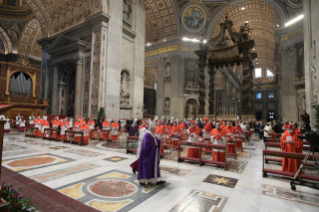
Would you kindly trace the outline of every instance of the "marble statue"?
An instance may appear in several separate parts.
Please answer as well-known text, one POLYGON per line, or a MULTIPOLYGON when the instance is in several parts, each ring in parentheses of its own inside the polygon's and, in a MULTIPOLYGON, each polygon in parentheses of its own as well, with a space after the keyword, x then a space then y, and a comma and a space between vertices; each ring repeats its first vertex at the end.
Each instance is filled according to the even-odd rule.
POLYGON ((170 111, 170 99, 168 98, 165 99, 164 107, 164 111, 170 111))
POLYGON ((188 107, 188 116, 187 114, 188 118, 193 119, 194 117, 194 108, 193 104, 190 103, 188 107))
POLYGON ((127 73, 124 72, 122 75, 121 80, 121 89, 120 93, 121 101, 121 106, 129 106, 130 93, 127 87, 127 79, 128 77, 127 73))
POLYGON ((166 79, 170 79, 171 78, 170 67, 171 66, 170 63, 166 63, 166 65, 164 75, 165 80, 166 79))

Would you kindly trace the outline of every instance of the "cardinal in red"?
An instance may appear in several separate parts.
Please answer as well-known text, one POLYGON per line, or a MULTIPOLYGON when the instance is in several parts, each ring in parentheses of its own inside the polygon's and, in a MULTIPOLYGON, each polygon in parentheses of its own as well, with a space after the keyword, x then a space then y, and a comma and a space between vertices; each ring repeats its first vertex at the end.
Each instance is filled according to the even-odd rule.
MULTIPOLYGON (((200 129, 195 123, 197 123, 193 120, 191 120, 190 123, 191 125, 188 130, 189 137, 188 140, 190 142, 198 142, 198 139, 196 138, 199 138, 201 130, 200 129)), ((187 151, 187 157, 191 157, 198 158, 200 157, 200 149, 198 148, 188 148, 187 151)))
POLYGON ((114 140, 118 140, 119 126, 118 121, 117 123, 117 119, 114 119, 114 121, 111 125, 111 131, 110 135, 111 133, 111 138, 109 139, 114 140))
MULTIPOLYGON (((52 123, 52 127, 55 129, 57 129, 60 125, 61 124, 58 116, 55 116, 55 119, 52 123)), ((57 132, 52 132, 52 138, 57 138, 57 132)))
MULTIPOLYGON (((106 116, 105 119, 102 124, 102 129, 104 130, 108 130, 112 129, 110 127, 110 122, 109 124, 108 119, 106 116)), ((102 132, 102 140, 107 140, 109 136, 109 133, 107 132, 102 132)))
MULTIPOLYGON (((282 151, 286 152, 301 153, 302 153, 303 147, 303 141, 298 139, 297 137, 298 135, 294 130, 292 125, 287 125, 287 130, 284 134, 281 139, 281 143, 280 143, 282 151)), ((282 163, 282 171, 291 172, 296 173, 301 163, 301 160, 294 159, 288 158, 283 158, 282 163)))

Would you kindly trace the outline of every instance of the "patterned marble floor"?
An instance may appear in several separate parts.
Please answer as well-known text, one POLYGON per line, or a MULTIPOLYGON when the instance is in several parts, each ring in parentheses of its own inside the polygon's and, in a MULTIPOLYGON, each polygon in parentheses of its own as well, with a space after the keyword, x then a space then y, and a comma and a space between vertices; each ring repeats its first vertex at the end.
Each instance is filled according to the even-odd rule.
MULTIPOLYGON (((124 149, 116 149, 122 145, 114 146, 93 140, 88 146, 81 146, 52 141, 44 141, 40 139, 32 139, 16 134, 5 135, 4 144, 3 161, 2 165, 87 205, 103 212, 121 211, 144 212, 221 212, 258 212, 284 212, 319 211, 319 192, 310 188, 298 186, 296 192, 291 192, 288 180, 275 178, 262 178, 262 151, 264 147, 264 143, 252 139, 249 144, 243 143, 244 150, 239 154, 237 159, 231 159, 228 170, 212 166, 204 166, 200 167, 196 164, 188 163, 176 163, 176 151, 166 151, 164 159, 161 160, 161 167, 162 179, 168 182, 164 185, 141 187, 138 183, 129 165, 136 160, 136 156, 132 154, 126 154, 124 149)), ((204 158, 211 158, 211 155, 205 155, 204 158)))

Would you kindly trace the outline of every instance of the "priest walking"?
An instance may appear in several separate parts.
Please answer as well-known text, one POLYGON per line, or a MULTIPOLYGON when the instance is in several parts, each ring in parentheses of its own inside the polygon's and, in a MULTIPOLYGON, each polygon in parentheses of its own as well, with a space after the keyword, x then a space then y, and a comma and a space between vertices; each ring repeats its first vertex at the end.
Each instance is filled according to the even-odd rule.
POLYGON ((166 181, 158 180, 159 177, 161 177, 159 166, 160 162, 160 157, 161 141, 155 137, 155 129, 156 127, 154 122, 152 122, 149 127, 149 129, 145 134, 142 142, 139 160, 138 173, 138 177, 139 183, 142 185, 149 184, 158 185, 166 183, 164 182, 166 181))

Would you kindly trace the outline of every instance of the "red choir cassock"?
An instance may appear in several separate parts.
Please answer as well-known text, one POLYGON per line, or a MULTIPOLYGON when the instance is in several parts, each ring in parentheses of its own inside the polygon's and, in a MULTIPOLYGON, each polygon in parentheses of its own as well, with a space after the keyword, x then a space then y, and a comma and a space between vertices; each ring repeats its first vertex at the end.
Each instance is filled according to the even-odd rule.
MULTIPOLYGON (((50 126, 49 121, 47 120, 43 120, 42 122, 42 126, 47 126, 48 129, 50 126)), ((48 134, 44 132, 44 137, 48 136, 46 135, 48 134)), ((41 135, 43 136, 42 132, 41 135)))
POLYGON ((172 128, 170 124, 166 124, 165 127, 165 134, 171 134, 171 128, 172 128))
MULTIPOLYGON (((52 127, 56 129, 58 128, 61 123, 59 119, 58 120, 58 116, 56 116, 54 121, 52 123, 52 127)), ((52 138, 57 138, 57 132, 52 132, 52 138)))
POLYGON ((210 133, 212 130, 212 126, 210 122, 209 122, 207 118, 205 118, 203 119, 204 123, 206 123, 203 130, 203 137, 208 138, 209 138, 210 133))
MULTIPOLYGON (((227 125, 224 129, 225 132, 228 137, 229 134, 233 134, 234 132, 234 127, 231 126, 229 122, 229 125, 227 122, 227 125)), ((230 153, 235 153, 235 145, 233 144, 228 144, 228 146, 227 144, 228 148, 227 152, 230 153)))
MULTIPOLYGON (((102 127, 103 128, 101 129, 106 130, 110 129, 110 124, 107 119, 106 117, 104 122, 103 120, 102 127)), ((109 133, 107 132, 103 132, 102 135, 102 137, 100 137, 104 140, 107 140, 109 137, 109 133)))
POLYGON ((68 128, 69 127, 67 123, 65 123, 61 122, 60 125, 60 132, 59 139, 62 140, 67 140, 66 137, 65 132, 68 128))
POLYGON ((182 119, 180 125, 179 123, 179 127, 182 131, 183 129, 186 130, 186 126, 184 122, 183 121, 182 119))
MULTIPOLYGON (((288 130, 284 134, 281 139, 281 143, 280 143, 282 151, 286 152, 301 153, 302 153, 303 147, 303 141, 296 138, 299 134, 295 133, 292 125, 288 125, 288 130)), ((283 158, 282 163, 282 171, 291 172, 296 173, 301 163, 301 160, 294 159, 288 158, 283 158)))
MULTIPOLYGON (((221 139, 225 138, 227 136, 225 130, 221 128, 217 129, 218 128, 215 128, 211 131, 210 136, 214 136, 213 143, 216 144, 220 144, 221 146, 221 139), (217 135, 218 137, 215 140, 215 138, 217 135), (217 139, 218 138, 220 139, 217 139)), ((213 149, 212 153, 212 157, 214 161, 219 161, 224 162, 225 156, 225 152, 222 151, 224 150, 213 149)))
MULTIPOLYGON (((239 122, 237 121, 235 122, 236 126, 234 127, 233 128, 233 132, 235 135, 236 136, 241 137, 242 132, 243 132, 241 127, 239 126, 239 122)), ((236 148, 242 148, 242 139, 236 138, 235 137, 236 144, 236 148)))
POLYGON ((220 122, 220 128, 222 129, 227 126, 224 124, 222 119, 218 121, 220 122))
MULTIPOLYGON (((81 125, 82 127, 82 122, 78 119, 79 120, 75 122, 73 126, 73 130, 78 131, 80 131, 81 125)), ((81 134, 76 134, 75 132, 74 137, 74 141, 79 142, 81 142, 81 134)))
POLYGON ((116 118, 115 120, 114 118, 114 121, 111 125, 112 130, 111 133, 111 138, 109 139, 114 140, 118 140, 118 137, 119 125, 116 118))
POLYGON ((93 117, 91 117, 87 124, 88 124, 90 131, 89 136, 92 136, 92 132, 95 128, 95 120, 94 122, 93 117))
POLYGON ((83 142, 87 144, 89 143, 89 132, 90 130, 89 125, 85 124, 85 122, 83 122, 83 124, 80 128, 80 130, 84 132, 83 137, 83 142))
MULTIPOLYGON (((193 139, 193 135, 191 134, 197 134, 195 135, 200 136, 200 133, 201 131, 199 127, 195 125, 195 121, 193 120, 189 123, 191 123, 191 125, 188 130, 189 135, 189 139, 192 143, 193 139)), ((198 148, 188 148, 187 151, 187 157, 199 158, 200 156, 200 149, 198 148)))
MULTIPOLYGON (((213 147, 212 158, 213 161, 225 162, 225 158, 226 154, 225 150, 218 149, 214 149, 213 147)), ((225 136, 223 139, 221 136, 217 135, 215 136, 214 136, 213 140, 213 144, 220 145, 225 145, 225 136)))
MULTIPOLYGON (((174 124, 171 129, 171 134, 172 136, 175 135, 179 136, 180 134, 180 129, 176 122, 174 122, 174 124)), ((173 138, 172 141, 172 146, 177 147, 178 147, 178 140, 177 140, 173 138)))
POLYGON ((41 129, 42 121, 39 115, 36 120, 35 118, 34 124, 36 125, 34 126, 38 128, 38 131, 35 130, 33 134, 35 135, 33 136, 41 136, 41 129))

